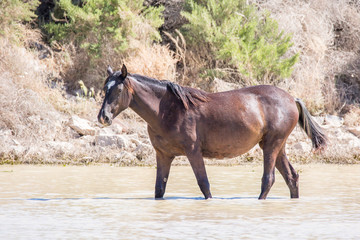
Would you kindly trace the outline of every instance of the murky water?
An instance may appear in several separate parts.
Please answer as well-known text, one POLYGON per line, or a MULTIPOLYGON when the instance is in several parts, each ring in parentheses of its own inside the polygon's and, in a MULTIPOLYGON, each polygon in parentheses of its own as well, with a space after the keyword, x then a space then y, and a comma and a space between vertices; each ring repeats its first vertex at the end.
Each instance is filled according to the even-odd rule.
POLYGON ((105 166, 78 167, 42 166, 0 166, 0 239, 152 239, 156 238, 173 239, 360 239, 360 165, 343 166, 333 165, 299 165, 294 167, 300 171, 300 199, 293 200, 289 199, 289 191, 280 174, 276 175, 277 180, 266 201, 257 200, 260 189, 260 181, 262 174, 262 166, 214 167, 209 165, 207 169, 214 198, 210 200, 203 200, 202 196, 190 167, 172 167, 168 184, 165 200, 154 200, 153 196, 156 170, 152 168, 125 168, 105 166))

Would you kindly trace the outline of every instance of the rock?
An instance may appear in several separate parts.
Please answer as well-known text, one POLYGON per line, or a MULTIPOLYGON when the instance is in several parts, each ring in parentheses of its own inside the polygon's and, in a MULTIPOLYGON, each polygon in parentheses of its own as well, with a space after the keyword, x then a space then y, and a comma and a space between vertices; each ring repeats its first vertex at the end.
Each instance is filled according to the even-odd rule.
POLYGON ((123 128, 121 125, 117 124, 112 124, 111 127, 112 131, 116 134, 122 134, 124 129, 123 128))
POLYGON ((12 134, 10 130, 6 130, 4 131, 0 129, 0 155, 2 152, 6 152, 9 147, 10 146, 19 144, 20 143, 16 140, 12 138, 12 134))
POLYGON ((95 138, 95 143, 96 145, 104 147, 109 146, 121 148, 126 148, 129 144, 129 142, 127 138, 122 135, 97 135, 95 138))
POLYGON ((135 147, 137 147, 142 144, 140 140, 139 142, 139 140, 135 138, 131 138, 130 141, 135 144, 135 147))
POLYGON ((100 128, 96 128, 97 132, 96 134, 99 135, 116 135, 112 129, 108 127, 104 127, 100 128))
POLYGON ((117 162, 120 161, 125 162, 129 162, 129 163, 137 158, 132 154, 128 152, 124 151, 121 152, 115 155, 114 159, 116 163, 117 162))
POLYGON ((359 149, 360 147, 360 143, 359 139, 353 140, 355 139, 351 140, 348 142, 348 147, 353 148, 359 149))
POLYGON ((123 127, 121 125, 117 124, 112 124, 111 126, 105 127, 96 127, 97 136, 98 135, 115 135, 122 134, 123 132, 123 127))
POLYGON ((9 149, 11 153, 12 151, 12 153, 17 156, 24 155, 28 152, 28 148, 25 147, 20 145, 18 146, 14 145, 9 147, 11 148, 9 149))
POLYGON ((154 151, 153 147, 147 144, 140 143, 136 148, 134 152, 138 160, 142 160, 147 157, 151 155, 154 151))
POLYGON ((76 143, 74 144, 80 144, 82 147, 93 146, 95 145, 95 136, 92 136, 88 135, 74 140, 77 140, 75 141, 76 143))
POLYGON ((72 116, 68 123, 69 127, 76 131, 78 134, 83 135, 95 135, 95 128, 91 127, 89 121, 81 118, 75 115, 73 116, 72 116))
POLYGON ((72 152, 75 146, 72 144, 68 142, 58 141, 48 141, 46 144, 47 147, 52 149, 55 150, 66 153, 67 152, 72 152))
MULTIPOLYGON (((50 150, 48 148, 39 146, 35 146, 33 147, 29 147, 28 149, 28 153, 27 151, 26 155, 35 156, 41 157, 46 156, 49 154, 50 150)), ((58 151, 65 152, 65 151, 61 149, 62 150, 58 150, 58 151)))
POLYGON ((350 133, 341 129, 340 131, 337 131, 336 138, 337 142, 342 141, 344 143, 346 143, 352 140, 357 141, 358 139, 357 137, 350 133))
POLYGON ((326 115, 324 119, 324 124, 332 127, 341 127, 343 125, 344 121, 344 119, 340 117, 333 115, 326 115))
POLYGON ((0 129, 0 136, 5 137, 5 136, 8 137, 12 136, 12 131, 8 129, 0 129))
POLYGON ((356 126, 358 127, 349 127, 346 129, 357 137, 360 138, 360 126, 356 126))

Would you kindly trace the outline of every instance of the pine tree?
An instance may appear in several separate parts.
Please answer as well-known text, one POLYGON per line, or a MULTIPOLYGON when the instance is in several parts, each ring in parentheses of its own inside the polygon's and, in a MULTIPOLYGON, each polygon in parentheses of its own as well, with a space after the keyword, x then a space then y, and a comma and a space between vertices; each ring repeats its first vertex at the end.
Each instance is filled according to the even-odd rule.
MULTIPOLYGON (((233 66, 240 72, 243 77, 252 83, 277 83, 283 78, 290 76, 294 65, 298 59, 298 54, 294 54, 288 58, 284 56, 292 45, 291 37, 279 30, 277 22, 269 17, 269 13, 260 12, 252 5, 247 5, 245 0, 210 0, 206 1, 196 0, 187 0, 185 10, 181 14, 190 22, 184 26, 182 30, 189 44, 194 47, 200 44, 207 44, 212 55, 216 59, 224 61, 228 65, 233 66)), ((216 69, 210 69, 210 71, 216 71, 216 69)))
POLYGON ((145 7, 142 0, 113 0, 109 1, 105 0, 88 0, 81 6, 76 5, 70 0, 58 0, 54 9, 53 17, 55 21, 51 22, 45 26, 46 31, 51 35, 51 41, 61 41, 65 42, 70 40, 75 40, 76 44, 87 50, 89 54, 91 54, 96 57, 101 57, 104 42, 108 41, 112 41, 116 51, 123 52, 127 50, 129 46, 129 38, 140 38, 134 31, 136 27, 147 25, 146 37, 149 41, 160 41, 160 36, 158 29, 163 23, 162 15, 163 7, 145 7), (62 19, 61 22, 55 19, 62 19))

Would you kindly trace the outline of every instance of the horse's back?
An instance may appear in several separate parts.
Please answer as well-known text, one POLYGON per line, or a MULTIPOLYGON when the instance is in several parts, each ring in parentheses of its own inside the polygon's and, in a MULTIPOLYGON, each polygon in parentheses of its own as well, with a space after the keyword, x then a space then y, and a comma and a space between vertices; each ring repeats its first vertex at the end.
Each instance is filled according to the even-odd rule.
POLYGON ((204 156, 219 158, 236 156, 246 152, 263 139, 265 134, 276 134, 288 136, 296 124, 298 119, 298 113, 296 105, 292 96, 283 90, 273 86, 265 85, 261 85, 229 91, 209 94, 210 101, 205 104, 201 112, 203 116, 202 120, 198 122, 200 128, 202 128, 204 144, 204 156))
POLYGON ((211 100, 209 102, 206 106, 213 110, 223 112, 223 111, 227 112, 230 110, 234 112, 241 113, 241 115, 254 113, 258 113, 262 112, 264 115, 264 120, 275 111, 280 114, 284 114, 293 112, 297 112, 297 108, 294 99, 290 94, 283 90, 277 87, 269 85, 259 85, 223 92, 213 93, 208 95, 211 100))
POLYGON ((242 115, 246 114, 250 114, 261 113, 263 120, 274 120, 274 113, 279 117, 290 114, 298 113, 295 101, 291 95, 285 91, 277 87, 269 85, 258 85, 225 92, 214 93, 209 95, 212 101, 209 106, 212 108, 218 108, 222 109, 227 110, 224 106, 230 107, 234 111, 238 110, 242 115))
POLYGON ((214 99, 235 97, 236 96, 241 98, 243 97, 250 96, 260 98, 267 100, 275 100, 275 101, 283 99, 293 100, 293 98, 290 94, 278 87, 270 85, 256 85, 258 86, 253 86, 227 91, 214 93, 210 93, 209 96, 214 99))

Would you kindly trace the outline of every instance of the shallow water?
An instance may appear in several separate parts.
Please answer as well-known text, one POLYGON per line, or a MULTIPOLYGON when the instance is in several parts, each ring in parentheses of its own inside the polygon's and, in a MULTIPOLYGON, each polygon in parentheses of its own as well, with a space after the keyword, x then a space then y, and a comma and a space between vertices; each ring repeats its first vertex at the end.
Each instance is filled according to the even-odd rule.
POLYGON ((153 200, 156 168, 95 166, 65 166, 0 166, 0 239, 152 239, 156 238, 171 239, 259 239, 267 238, 280 239, 360 239, 360 165, 299 165, 294 167, 300 172, 300 199, 289 199, 289 191, 280 174, 276 173, 276 181, 266 201, 257 200, 260 190, 260 181, 262 174, 262 166, 246 166, 230 167, 207 166, 213 199, 204 201, 190 167, 172 167, 164 200, 153 200))

